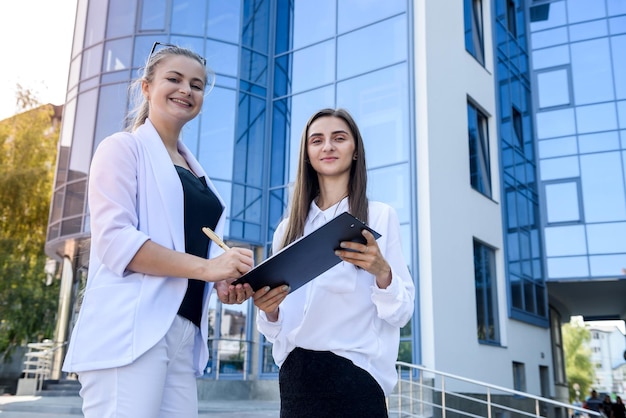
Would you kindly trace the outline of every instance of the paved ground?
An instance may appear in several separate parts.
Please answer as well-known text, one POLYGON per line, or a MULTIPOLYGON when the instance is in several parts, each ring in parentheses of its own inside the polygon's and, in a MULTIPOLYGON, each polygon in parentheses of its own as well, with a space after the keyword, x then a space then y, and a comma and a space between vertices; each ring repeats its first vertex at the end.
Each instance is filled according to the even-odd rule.
MULTIPOLYGON (((0 418, 73 418, 82 417, 80 397, 76 396, 63 397, 51 396, 40 397, 36 396, 0 396, 0 418)), ((237 400, 235 401, 200 401, 199 408, 199 418, 231 418, 235 417, 242 418, 279 418, 279 401, 245 401, 237 400)))

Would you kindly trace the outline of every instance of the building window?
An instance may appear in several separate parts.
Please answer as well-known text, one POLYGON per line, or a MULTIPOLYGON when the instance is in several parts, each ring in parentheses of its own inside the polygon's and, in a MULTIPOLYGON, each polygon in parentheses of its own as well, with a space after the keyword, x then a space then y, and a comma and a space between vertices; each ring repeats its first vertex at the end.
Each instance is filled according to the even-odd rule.
POLYGON ((514 390, 525 392, 526 391, 525 368, 525 363, 513 362, 513 376, 514 390))
POLYGON ((552 342, 553 365, 554 371, 554 380, 556 385, 566 385, 567 383, 565 365, 564 345, 562 340, 561 323, 562 323, 561 316, 557 310, 551 307, 550 308, 550 330, 552 342))
POLYGON ((516 7, 515 0, 507 0, 507 28, 508 30, 514 38, 517 38, 517 34, 516 13, 516 7))
POLYGON ((517 144, 522 151, 524 148, 524 141, 523 130, 522 115, 520 111, 516 108, 512 106, 512 118, 513 130, 517 144))
POLYGON ((471 103, 468 103, 468 133, 470 161, 470 175, 472 187, 488 197, 492 196, 489 144, 487 117, 471 103))
POLYGON ((495 264, 495 250, 475 240, 474 246, 475 286, 476 302, 477 324, 477 335, 480 342, 490 343, 495 344, 499 344, 499 328, 497 320, 497 302, 495 264))
POLYGON ((482 64, 484 64, 483 24, 482 7, 482 0, 464 0, 464 14, 465 36, 465 42, 466 50, 482 64))

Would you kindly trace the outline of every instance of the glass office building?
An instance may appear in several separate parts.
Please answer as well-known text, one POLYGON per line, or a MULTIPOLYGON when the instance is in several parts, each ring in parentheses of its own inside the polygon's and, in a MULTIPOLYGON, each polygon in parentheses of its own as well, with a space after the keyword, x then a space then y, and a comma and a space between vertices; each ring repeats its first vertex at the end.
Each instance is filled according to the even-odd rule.
POLYGON ((546 278, 551 288, 571 310, 578 309, 588 318, 605 318, 608 310, 623 319, 625 303, 623 297, 626 291, 626 138, 626 2, 617 0, 601 0, 593 2, 578 0, 534 2, 530 10, 530 30, 532 49, 532 67, 535 86, 536 133, 545 237, 546 265, 546 278))
MULTIPOLYGON (((571 23, 548 25, 559 6, 537 1, 527 4, 519 0, 466 0, 452 4, 440 1, 288 0, 156 0, 122 0, 96 1, 79 0, 46 252, 63 263, 64 292, 57 340, 65 341, 80 306, 80 293, 88 269, 89 225, 86 190, 90 160, 100 140, 121 128, 128 105, 127 86, 137 75, 155 41, 179 44, 202 54, 216 74, 216 86, 206 98, 202 113, 183 130, 183 141, 194 152, 227 203, 226 242, 252 247, 260 261, 268 255, 273 233, 286 210, 297 164, 301 131, 310 114, 323 107, 344 107, 354 115, 363 135, 367 157, 369 199, 387 202, 396 209, 401 223, 404 254, 416 284, 415 316, 401 332, 399 359, 475 379, 551 397, 553 385, 564 384, 556 331, 561 318, 576 312, 566 299, 550 293, 549 280, 557 277, 566 256, 574 262, 585 256, 590 269, 595 256, 613 260, 625 251, 620 239, 599 242, 584 253, 564 253, 553 246, 555 234, 575 233, 592 221, 589 238, 608 228, 621 229, 624 200, 624 115, 626 108, 617 72, 625 64, 615 57, 611 89, 598 81, 591 91, 604 88, 605 97, 565 102, 565 91, 572 98, 572 84, 556 96, 541 89, 557 87, 565 74, 574 81, 574 61, 537 64, 542 49, 563 47, 548 33, 541 45, 540 34, 571 23), (613 107, 613 125, 585 125, 584 142, 595 146, 579 157, 575 134, 547 121, 565 113, 604 114, 608 105, 613 107), (588 181, 569 172, 553 176, 568 164, 590 171, 595 163, 606 169, 588 181), (594 196, 606 192, 622 203, 594 219, 601 209, 594 196), (600 192, 594 184, 620 166, 620 175, 600 192), (578 219, 570 205, 551 205, 555 201, 579 202, 578 219), (592 190, 587 207, 582 195, 588 186, 592 190), (574 154, 560 155, 566 143, 574 154), (449 347, 464 347, 464 357, 449 347)), ((210 298, 211 354, 206 379, 276 379, 276 369, 269 346, 255 329, 253 303, 229 306, 210 298)), ((606 0, 604 24, 624 27, 625 13, 617 0, 606 0)), ((607 56, 618 57, 619 37, 607 31, 603 39, 607 56)), ((579 76, 587 80, 590 66, 579 76)), ((603 315, 621 315, 616 309, 603 315)), ((567 0, 580 6, 589 2, 567 0)))

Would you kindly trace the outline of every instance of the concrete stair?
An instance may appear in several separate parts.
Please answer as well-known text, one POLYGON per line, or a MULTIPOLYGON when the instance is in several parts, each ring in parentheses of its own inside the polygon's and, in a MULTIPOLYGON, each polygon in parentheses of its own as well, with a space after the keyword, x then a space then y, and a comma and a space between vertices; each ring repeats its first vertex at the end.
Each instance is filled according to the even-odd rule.
POLYGON ((41 390, 37 392, 37 395, 42 396, 79 396, 79 393, 81 386, 78 380, 68 379, 60 380, 56 380, 50 379, 48 380, 44 380, 41 390))

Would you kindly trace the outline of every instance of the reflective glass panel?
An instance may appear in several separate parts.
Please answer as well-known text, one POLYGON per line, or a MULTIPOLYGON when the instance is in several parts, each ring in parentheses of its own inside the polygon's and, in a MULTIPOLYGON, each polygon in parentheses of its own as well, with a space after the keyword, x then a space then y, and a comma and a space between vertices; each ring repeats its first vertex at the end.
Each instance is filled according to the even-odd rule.
POLYGON ((165 30, 165 21, 167 0, 152 0, 149 2, 146 1, 142 2, 142 10, 140 24, 140 30, 165 30))
POLYGON ((573 23, 597 19, 606 17, 605 1, 593 1, 593 7, 590 7, 590 0, 568 0, 567 3, 568 19, 569 23, 573 23))
POLYGON ((346 108, 356 120, 363 139, 369 168, 406 161, 409 154, 408 143, 409 139, 408 92, 406 86, 408 75, 406 65, 403 64, 354 78, 337 84, 337 107, 346 108))
POLYGON ((613 102, 594 105, 582 106, 576 108, 576 125, 579 134, 586 133, 609 130, 613 130, 617 129, 617 121, 616 106, 613 102))
POLYGON ((582 192, 586 222, 626 221, 626 210, 625 193, 621 160, 619 152, 608 152, 603 153, 583 155, 580 157, 582 192))
POLYGON ((619 136, 617 131, 611 131, 594 134, 579 135, 579 149, 580 153, 589 153, 594 152, 618 150, 620 146, 619 136))
POLYGON ((538 141, 538 149, 540 158, 546 158, 563 156, 574 155, 578 153, 576 137, 571 135, 570 137, 566 137, 549 140, 538 141))
POLYGON ((97 43, 102 41, 104 37, 106 20, 102 16, 106 16, 108 3, 103 1, 101 2, 97 2, 89 1, 88 4, 88 11, 87 24, 85 28, 84 48, 87 48, 97 43))
POLYGON ((117 84, 101 87, 99 96, 96 128, 94 142, 94 148, 106 137, 114 133, 124 129, 123 122, 125 117, 127 105, 127 94, 128 88, 126 83, 122 84, 117 84))
POLYGON ((206 40, 206 48, 205 57, 207 61, 207 64, 214 72, 227 75, 237 76, 238 72, 238 61, 239 49, 236 45, 232 45, 221 42, 206 40))
POLYGON ((591 268, 591 275, 596 276, 614 277, 619 276, 624 276, 624 265, 626 265, 626 254, 620 254, 616 255, 590 256, 589 260, 591 268))
POLYGON ((608 12, 609 15, 612 16, 622 14, 626 14, 626 3, 622 0, 607 0, 608 12))
MULTIPOLYGON (((618 112, 619 127, 622 129, 626 128, 626 101, 620 101, 622 102, 617 102, 618 112)), ((625 131, 622 131, 622 135, 624 135, 625 131)))
POLYGON ((533 51, 532 55, 533 57, 533 67, 535 70, 545 68, 568 64, 570 60, 569 55, 569 49, 568 45, 552 47, 533 51))
POLYGON ((583 277, 589 276, 589 266, 587 257, 563 257, 555 258, 551 257, 547 259, 547 264, 548 274, 551 279, 583 277))
POLYGON ((226 40, 231 42, 238 43, 240 35, 241 3, 240 1, 209 0, 209 4, 207 28, 207 36, 212 38, 226 40))
POLYGON ((568 33, 566 27, 562 27, 558 28, 534 33, 531 34, 531 38, 532 44, 533 49, 538 49, 553 46, 564 44, 568 42, 568 33))
POLYGON ((554 106, 565 105, 570 103, 569 90, 569 81, 568 72, 565 68, 553 71, 537 73, 537 85, 539 96, 539 106, 542 108, 554 106))
MULTIPOLYGON (((611 42, 613 66, 613 73, 615 73, 614 84, 616 99, 621 100, 626 99, 626 52, 626 35, 616 36, 611 38, 611 42)), ((626 128, 626 123, 625 121, 621 128, 626 128)), ((626 116, 622 120, 626 120, 626 116)), ((625 21, 625 27, 626 25, 626 19, 625 21)))
POLYGON ((368 195, 370 199, 384 202, 392 206, 396 210, 400 223, 410 222, 411 196, 408 192, 410 183, 409 166, 407 163, 387 167, 378 169, 368 170, 368 195))
POLYGON ((406 16, 402 15, 339 37, 337 47, 337 78, 342 79, 406 60, 407 56, 407 29, 406 16))
POLYGON ((566 157, 540 160, 540 171, 542 180, 551 180, 564 178, 579 177, 579 171, 578 158, 575 156, 571 157, 566 157))
POLYGON ((104 57, 102 71, 105 72, 117 71, 131 68, 132 63, 131 60, 132 42, 131 38, 120 39, 106 42, 104 52, 104 57))
POLYGON ((296 1, 291 3, 293 7, 293 49, 298 49, 329 38, 334 37, 336 29, 336 0, 318 0, 314 1, 296 1), (311 29, 314 24, 314 30, 311 29))
POLYGON ((206 2, 194 0, 172 0, 171 32, 189 35, 204 36, 205 30, 206 2))
POLYGON ((92 147, 94 140, 94 133, 96 113, 95 111, 98 94, 98 90, 91 90, 91 91, 81 94, 78 99, 76 115, 76 123, 74 133, 74 137, 81 139, 72 142, 69 165, 68 180, 86 177, 89 169, 92 155, 92 147))
POLYGON ((293 53, 292 92, 295 93, 314 88, 333 82, 335 78, 335 45, 334 41, 325 42, 297 51, 293 53))
POLYGON ((135 27, 137 4, 137 0, 109 0, 109 4, 107 22, 108 20, 107 34, 107 38, 114 38, 119 36, 130 35, 134 32, 135 27))
POLYGON ((587 254, 585 229, 584 225, 577 225, 573 226, 546 227, 544 230, 546 246, 546 254, 548 257, 561 256, 582 255, 587 254))
POLYGON ((65 218, 75 216, 80 216, 84 213, 87 182, 85 180, 67 184, 65 196, 65 201, 63 207, 63 217, 65 218))
POLYGON ((622 253, 626 253, 626 229, 626 222, 613 222, 611 223, 591 224, 587 225, 587 234, 588 238, 589 254, 599 254, 622 253))
POLYGON ((537 133, 538 139, 544 139, 563 136, 574 135, 577 133, 575 129, 574 109, 561 109, 563 110, 558 110, 542 112, 536 114, 537 133))
POLYGON ((578 189, 576 182, 549 184, 545 186, 546 203, 547 219, 549 223, 576 221, 580 220, 578 189))
POLYGON ((626 32, 626 16, 622 16, 618 17, 609 19, 609 33, 612 35, 621 34, 626 32))
POLYGON ((94 76, 100 73, 101 63, 102 58, 103 44, 99 44, 84 51, 82 55, 81 81, 94 76))
POLYGON ((574 97, 577 105, 600 102, 614 99, 613 81, 611 65, 611 56, 609 48, 608 38, 603 38, 584 42, 572 43, 571 47, 572 78, 574 97))
POLYGON ((211 179, 232 180, 235 127, 235 120, 236 96, 235 91, 215 87, 211 93, 205 99, 201 119, 201 124, 199 148, 199 160, 211 179))
POLYGON ((353 29, 406 11, 407 2, 403 0, 367 1, 359 0, 338 0, 338 20, 339 34, 353 29))
POLYGON ((588 22, 569 26, 570 42, 572 42, 606 36, 608 32, 607 24, 605 20, 595 20, 597 21, 588 22))

